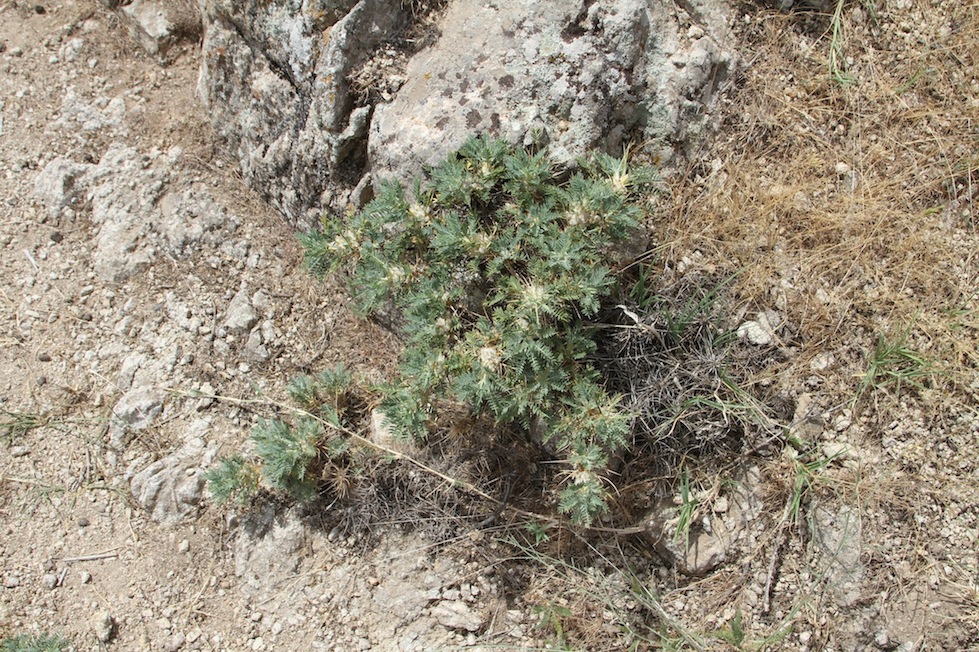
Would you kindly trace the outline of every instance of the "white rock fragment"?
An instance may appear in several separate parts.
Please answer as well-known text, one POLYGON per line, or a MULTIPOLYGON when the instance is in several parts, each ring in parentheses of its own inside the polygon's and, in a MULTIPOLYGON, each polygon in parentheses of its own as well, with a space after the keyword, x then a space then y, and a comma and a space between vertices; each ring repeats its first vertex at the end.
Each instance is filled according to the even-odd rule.
POLYGON ((92 628, 98 640, 104 643, 108 643, 113 637, 115 633, 115 623, 111 614, 107 611, 101 611, 93 617, 92 628))
POLYGON ((447 601, 443 600, 432 609, 432 614, 441 625, 450 629, 461 630, 472 632, 480 630, 485 622, 485 618, 478 612, 472 609, 464 602, 459 600, 447 601))
POLYGON ((74 207, 84 201, 88 175, 95 166, 88 164, 76 163, 64 157, 57 157, 45 166, 35 179, 34 186, 34 195, 47 209, 50 217, 57 217, 63 207, 74 207))
MULTIPOLYGON (((216 455, 214 446, 208 446, 205 439, 211 424, 200 418, 191 423, 184 437, 184 443, 178 450, 150 464, 131 477, 131 490, 138 503, 148 512, 153 520, 165 525, 173 525, 197 513, 205 485, 202 469, 210 465, 216 455)), ((185 549, 189 552, 189 541, 185 549)))
POLYGON ((775 332, 780 321, 778 313, 771 311, 759 312, 755 320, 745 322, 738 327, 737 332, 738 338, 745 339, 754 345, 767 345, 772 344, 776 336, 775 332))
POLYGON ((247 286, 243 283, 240 289, 235 295, 228 306, 224 323, 225 328, 231 332, 242 333, 250 331, 259 319, 259 314, 252 305, 247 286))
POLYGON ((151 387, 139 386, 130 390, 117 402, 112 411, 112 418, 109 428, 109 446, 116 450, 123 450, 129 442, 132 432, 146 429, 163 411, 163 406, 166 396, 162 391, 151 387))

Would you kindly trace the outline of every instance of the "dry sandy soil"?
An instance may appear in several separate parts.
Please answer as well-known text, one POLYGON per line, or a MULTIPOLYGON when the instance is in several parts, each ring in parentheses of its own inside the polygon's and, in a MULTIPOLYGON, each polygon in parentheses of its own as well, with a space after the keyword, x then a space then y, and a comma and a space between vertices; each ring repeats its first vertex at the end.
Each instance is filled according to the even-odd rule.
POLYGON ((650 224, 662 277, 737 275, 723 299, 727 327, 754 329, 772 355, 743 380, 745 391, 766 401, 785 430, 774 444, 707 463, 687 458, 670 478, 638 479, 627 490, 657 493, 691 510, 695 542, 731 526, 716 567, 690 578, 647 535, 553 531, 535 547, 517 515, 502 516, 490 529, 470 531, 438 480, 405 466, 402 498, 426 501, 426 510, 390 510, 370 524, 371 507, 353 502, 345 508, 368 516, 320 516, 269 499, 245 509, 195 502, 201 469, 239 449, 257 415, 274 413, 290 377, 340 361, 367 377, 380 378, 398 353, 394 338, 346 312, 342 292, 307 276, 293 232, 243 185, 213 139, 195 96, 197 48, 186 42, 164 67, 141 51, 116 16, 93 0, 4 0, 0 7, 0 494, 0 637, 57 632, 77 650, 293 650, 576 649, 979 650, 979 386, 976 211, 979 162, 979 6, 966 0, 843 3, 841 15, 740 8, 743 71, 718 108, 721 130, 686 173, 673 176, 650 224), (51 185, 42 176, 60 156, 83 171, 51 185), (190 498, 177 504, 148 491, 156 469, 171 470, 159 493, 190 498), (126 206, 139 220, 121 223, 111 206, 126 206))

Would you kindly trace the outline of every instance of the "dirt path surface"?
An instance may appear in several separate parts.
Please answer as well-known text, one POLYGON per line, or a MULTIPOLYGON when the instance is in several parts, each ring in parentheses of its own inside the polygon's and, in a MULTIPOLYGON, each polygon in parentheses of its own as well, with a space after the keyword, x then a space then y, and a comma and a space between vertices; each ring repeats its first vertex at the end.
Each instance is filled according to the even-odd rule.
POLYGON ((451 643, 484 626, 468 606, 486 583, 478 575, 458 585, 466 571, 453 562, 434 564, 422 538, 383 543, 361 558, 341 541, 327 546, 327 531, 315 537, 286 512, 247 521, 244 532, 227 510, 202 510, 203 469, 239 445, 254 419, 247 402, 268 393, 277 397, 292 374, 335 361, 339 350, 348 365, 375 368, 385 360, 386 337, 342 312, 340 298, 300 270, 301 255, 292 230, 240 184, 231 165, 217 154, 195 93, 196 51, 192 43, 165 68, 141 51, 114 15, 93 2, 5 3, 0 9, 0 128, 2 261, 0 370, 5 431, 0 491, 2 578, 0 633, 58 632, 68 636, 79 649, 326 649, 396 649, 399 637, 418 650, 451 643), (420 612, 443 602, 458 626, 452 630, 420 612), (195 392, 226 397, 220 400, 189 396, 195 392))
POLYGON ((298 508, 269 504, 248 512, 209 504, 202 474, 219 456, 237 452, 258 415, 268 413, 290 377, 340 361, 366 376, 380 377, 398 353, 393 337, 347 313, 342 293, 307 276, 293 231, 242 184, 215 141, 195 95, 197 46, 184 42, 164 67, 141 50, 114 14, 93 0, 3 1, 0 5, 0 502, 0 637, 57 631, 79 650, 286 650, 607 649, 949 650, 979 649, 979 441, 976 296, 976 107, 975 47, 958 47, 978 32, 977 9, 908 5, 877 17, 848 7, 853 33, 878 45, 853 52, 850 74, 885 81, 890 93, 864 97, 814 71, 826 48, 828 17, 740 17, 743 41, 752 47, 740 94, 732 94, 722 136, 674 192, 673 220, 657 228, 667 272, 731 272, 744 265, 731 323, 746 339, 779 349, 778 360, 752 380, 752 390, 784 398, 792 446, 748 454, 724 477, 693 476, 696 502, 674 485, 668 505, 694 504, 697 540, 717 547, 717 562, 691 578, 674 569, 705 562, 639 539, 552 538, 537 556, 510 552, 489 533, 441 534, 395 522, 373 526, 369 546, 338 517, 313 518, 298 508), (582 569, 556 561, 579 548, 592 556, 582 569), (934 372, 908 375, 915 355, 935 362, 934 372), (887 124, 875 122, 892 103, 903 108, 887 124), (881 373, 861 386, 875 362, 881 373))

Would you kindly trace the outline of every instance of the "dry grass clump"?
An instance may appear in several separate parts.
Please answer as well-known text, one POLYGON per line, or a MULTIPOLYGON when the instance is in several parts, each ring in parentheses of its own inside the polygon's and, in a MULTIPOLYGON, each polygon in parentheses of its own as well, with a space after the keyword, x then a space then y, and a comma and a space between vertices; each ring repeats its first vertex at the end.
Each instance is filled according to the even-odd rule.
POLYGON ((979 197, 979 89, 974 72, 979 64, 979 3, 945 2, 940 10, 918 1, 908 10, 876 13, 867 6, 849 2, 842 13, 837 46, 844 55, 846 84, 830 74, 827 62, 832 16, 797 14, 754 14, 744 30, 751 58, 726 114, 725 138, 710 148, 675 193, 676 218, 661 236, 679 256, 698 249, 706 258, 745 268, 735 287, 747 302, 784 311, 802 337, 800 367, 821 350, 838 351, 853 360, 872 351, 875 335, 914 324, 915 347, 956 367, 975 370, 977 321, 976 201, 979 197))

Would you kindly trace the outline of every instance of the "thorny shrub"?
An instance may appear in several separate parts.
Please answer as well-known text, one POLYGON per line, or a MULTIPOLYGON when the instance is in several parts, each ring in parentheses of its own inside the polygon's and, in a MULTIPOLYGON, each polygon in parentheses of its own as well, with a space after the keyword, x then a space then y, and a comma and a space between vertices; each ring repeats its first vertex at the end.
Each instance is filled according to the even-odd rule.
MULTIPOLYGON (((580 162, 577 171, 569 172, 552 162, 545 152, 528 152, 498 140, 473 138, 408 189, 395 182, 386 183, 372 202, 353 216, 324 216, 321 230, 301 236, 310 270, 321 276, 337 273, 344 275, 356 310, 395 323, 405 342, 396 377, 378 387, 380 409, 392 430, 405 437, 424 440, 441 414, 464 412, 521 430, 564 464, 558 506, 577 523, 587 525, 607 509, 607 471, 611 459, 626 448, 633 415, 622 407, 622 397, 609 393, 593 360, 599 328, 595 321, 617 282, 611 266, 618 245, 634 235, 642 216, 639 194, 655 180, 652 170, 600 153, 580 162)), ((316 469, 343 452, 333 431, 305 415, 293 421, 262 421, 251 435, 262 464, 253 466, 240 457, 225 460, 211 476, 212 490, 220 500, 243 487, 255 490, 263 477, 269 485, 302 498, 315 494, 316 469)), ((318 402, 329 406, 326 422, 340 424, 341 415, 333 402, 318 402)), ((294 381, 289 393, 302 405, 304 382, 294 381)), ((316 393, 320 383, 310 381, 305 393, 316 393)))

